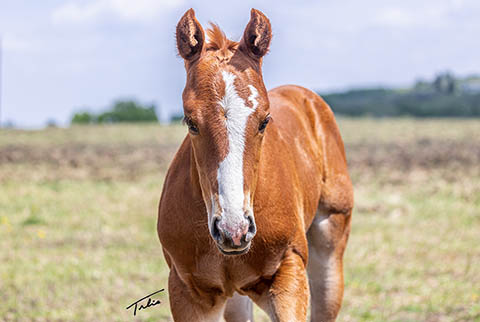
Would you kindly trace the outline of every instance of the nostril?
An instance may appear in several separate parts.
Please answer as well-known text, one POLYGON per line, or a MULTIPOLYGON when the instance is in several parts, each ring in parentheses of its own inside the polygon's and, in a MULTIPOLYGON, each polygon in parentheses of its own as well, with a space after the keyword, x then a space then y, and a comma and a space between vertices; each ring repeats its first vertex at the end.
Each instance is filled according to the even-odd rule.
POLYGON ((223 243, 224 239, 218 227, 218 224, 220 220, 220 217, 216 216, 215 216, 212 222, 212 226, 211 231, 212 229, 212 236, 217 242, 222 243, 223 243))
POLYGON ((254 219, 252 215, 248 215, 247 217, 248 223, 249 221, 248 231, 245 237, 245 241, 248 242, 252 240, 256 233, 256 227, 254 219))
POLYGON ((249 225, 248 232, 255 233, 256 233, 256 226, 252 215, 248 215, 247 220, 249 221, 249 225))

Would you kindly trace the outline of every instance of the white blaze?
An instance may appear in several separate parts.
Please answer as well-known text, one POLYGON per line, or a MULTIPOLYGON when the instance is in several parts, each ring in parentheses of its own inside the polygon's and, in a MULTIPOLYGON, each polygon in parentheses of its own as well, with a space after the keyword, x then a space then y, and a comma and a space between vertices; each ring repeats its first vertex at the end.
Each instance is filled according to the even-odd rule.
POLYGON ((223 218, 232 223, 238 223, 243 218, 244 190, 243 161, 245 145, 245 131, 248 118, 256 109, 258 105, 256 98, 259 95, 257 89, 251 85, 248 86, 250 90, 251 94, 248 99, 252 104, 252 108, 248 107, 245 102, 237 93, 234 85, 235 75, 229 72, 223 71, 222 74, 225 85, 225 95, 219 103, 225 111, 228 140, 228 153, 224 160, 220 162, 217 174, 217 178, 219 193, 219 200, 222 211, 229 213, 229 218, 223 218))

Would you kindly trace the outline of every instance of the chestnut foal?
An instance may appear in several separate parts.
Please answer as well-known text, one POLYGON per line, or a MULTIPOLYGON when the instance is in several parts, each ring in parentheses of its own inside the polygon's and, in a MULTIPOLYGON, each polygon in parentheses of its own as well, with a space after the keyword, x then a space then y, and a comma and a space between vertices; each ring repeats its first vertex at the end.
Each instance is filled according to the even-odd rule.
POLYGON ((176 36, 179 54, 184 59, 187 76, 183 97, 185 120, 189 130, 167 173, 159 206, 158 233, 170 271, 168 286, 171 309, 175 321, 236 321, 252 321, 252 300, 275 321, 305 321, 310 301, 312 321, 334 321, 341 306, 343 291, 343 268, 342 259, 349 233, 353 201, 353 191, 347 168, 344 146, 331 109, 318 95, 302 87, 289 85, 276 88, 267 93, 262 78, 262 57, 267 53, 272 36, 270 22, 261 11, 252 9, 251 18, 239 43, 229 40, 215 24, 207 32, 209 41, 191 9, 186 12, 177 25, 176 36))

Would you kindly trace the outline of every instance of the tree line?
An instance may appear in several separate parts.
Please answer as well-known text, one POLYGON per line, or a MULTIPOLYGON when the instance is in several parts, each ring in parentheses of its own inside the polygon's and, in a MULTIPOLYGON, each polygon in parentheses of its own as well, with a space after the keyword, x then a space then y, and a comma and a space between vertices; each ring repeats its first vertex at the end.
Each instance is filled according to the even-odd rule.
MULTIPOLYGON (((391 117, 400 116, 425 117, 480 117, 480 76, 474 76, 459 78, 448 72, 437 75, 432 81, 419 80, 411 87, 406 89, 384 88, 363 88, 334 93, 319 93, 329 104, 335 113, 340 115, 355 116, 391 117)), ((142 104, 134 100, 116 100, 106 111, 99 113, 93 113, 87 110, 80 111, 74 114, 71 120, 71 124, 91 124, 129 122, 159 122, 154 104, 142 104)), ((182 120, 183 116, 179 114, 172 117, 173 122, 182 120)))
POLYGON ((75 113, 71 120, 71 124, 95 124, 108 123, 131 122, 158 122, 155 105, 152 104, 148 105, 144 105, 134 100, 116 100, 108 110, 97 114, 86 110, 75 113))
POLYGON ((413 87, 406 89, 380 88, 369 88, 349 90, 344 92, 321 94, 335 113, 351 116, 375 116, 379 117, 400 116, 427 117, 480 117, 480 76, 472 76, 464 78, 457 78, 449 72, 445 72, 436 76, 432 81, 418 80, 413 87))

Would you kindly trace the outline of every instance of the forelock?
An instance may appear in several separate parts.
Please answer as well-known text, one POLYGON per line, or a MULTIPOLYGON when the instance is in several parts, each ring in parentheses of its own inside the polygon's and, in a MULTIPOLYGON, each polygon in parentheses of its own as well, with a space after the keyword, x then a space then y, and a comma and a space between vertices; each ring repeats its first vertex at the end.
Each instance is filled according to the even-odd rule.
POLYGON ((208 41, 206 48, 207 52, 211 52, 215 57, 215 58, 221 62, 228 61, 233 55, 238 47, 238 42, 233 41, 227 38, 224 32, 220 28, 217 24, 210 23, 210 27, 207 31, 208 41))

